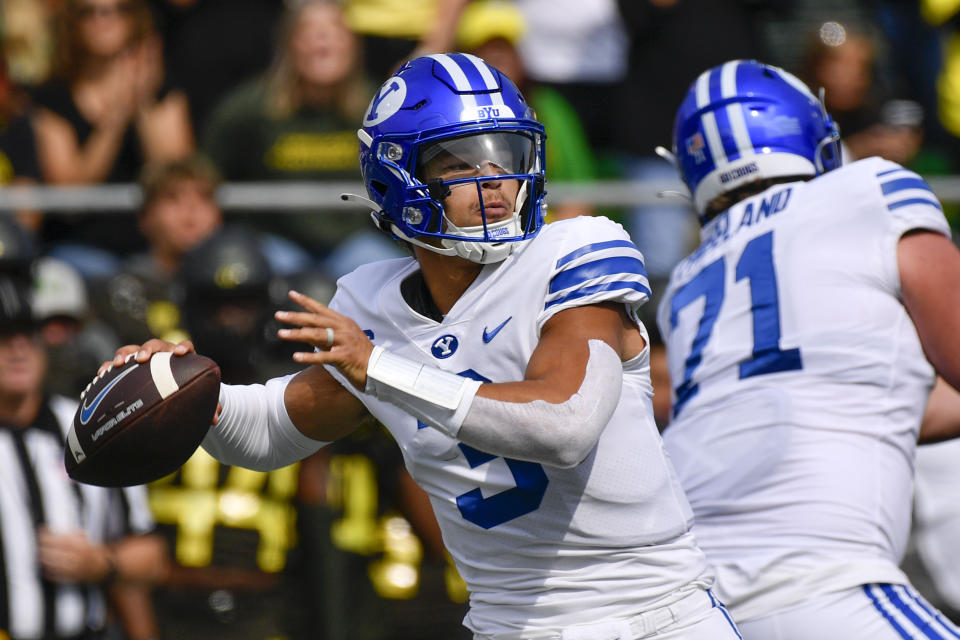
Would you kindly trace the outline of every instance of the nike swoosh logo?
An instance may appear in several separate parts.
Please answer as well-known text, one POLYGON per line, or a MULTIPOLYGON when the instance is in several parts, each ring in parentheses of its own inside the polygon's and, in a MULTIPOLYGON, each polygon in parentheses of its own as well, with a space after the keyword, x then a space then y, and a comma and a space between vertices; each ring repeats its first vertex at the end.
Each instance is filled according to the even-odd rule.
POLYGON ((110 390, 121 380, 139 366, 138 362, 129 369, 118 376, 113 380, 103 389, 97 395, 89 406, 84 402, 81 407, 80 420, 80 424, 86 424, 92 416, 98 406, 110 390))
POLYGON ((509 317, 500 324, 493 329, 488 331, 486 327, 484 328, 482 337, 484 343, 489 343, 504 327, 513 317, 509 317))

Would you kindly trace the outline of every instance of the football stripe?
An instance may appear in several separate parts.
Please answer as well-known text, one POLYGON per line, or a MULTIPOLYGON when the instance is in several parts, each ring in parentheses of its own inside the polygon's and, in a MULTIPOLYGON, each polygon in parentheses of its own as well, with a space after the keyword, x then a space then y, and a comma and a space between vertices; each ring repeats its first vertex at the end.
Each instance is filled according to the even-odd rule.
POLYGON ((151 376, 158 392, 163 399, 176 392, 179 388, 172 371, 170 361, 173 353, 167 352, 154 353, 150 361, 151 376))
POLYGON ((85 453, 80 445, 75 426, 69 429, 67 438, 68 444, 68 448, 77 463, 83 462, 86 458, 85 453))

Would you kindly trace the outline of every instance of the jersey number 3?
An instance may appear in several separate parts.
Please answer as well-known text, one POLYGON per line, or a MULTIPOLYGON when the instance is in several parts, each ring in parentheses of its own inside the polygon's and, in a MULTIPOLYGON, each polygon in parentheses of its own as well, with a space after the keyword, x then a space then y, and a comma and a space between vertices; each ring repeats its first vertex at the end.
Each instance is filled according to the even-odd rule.
MULTIPOLYGON (((773 260, 773 231, 752 239, 745 247, 736 265, 736 282, 747 279, 750 286, 753 333, 753 347, 751 356, 739 362, 739 379, 754 376, 803 369, 800 348, 780 349, 781 327, 776 272, 773 260)), ((708 342, 725 298, 726 260, 722 257, 702 269, 694 278, 678 289, 671 300, 670 313, 671 328, 676 328, 680 311, 701 297, 705 298, 704 312, 693 340, 691 352, 685 361, 684 379, 675 389, 674 417, 679 414, 686 402, 696 395, 699 386, 692 381, 693 374, 701 362, 703 350, 708 342)))
MULTIPOLYGON (((549 481, 541 465, 533 462, 503 458, 517 486, 488 497, 484 497, 479 487, 456 497, 456 501, 462 517, 486 530, 536 510, 540 505, 549 481)), ((460 443, 459 446, 471 468, 475 468, 491 461, 498 457, 460 443)), ((458 375, 485 382, 492 381, 469 368, 458 375)))

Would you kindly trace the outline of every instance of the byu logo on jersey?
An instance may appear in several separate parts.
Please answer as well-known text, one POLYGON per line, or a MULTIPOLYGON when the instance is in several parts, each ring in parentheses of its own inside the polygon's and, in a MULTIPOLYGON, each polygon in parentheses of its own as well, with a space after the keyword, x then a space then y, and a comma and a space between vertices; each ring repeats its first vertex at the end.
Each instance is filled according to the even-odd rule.
POLYGON ((442 359, 449 357, 458 349, 458 341, 455 336, 447 334, 437 339, 433 344, 431 348, 431 352, 435 358, 442 359))

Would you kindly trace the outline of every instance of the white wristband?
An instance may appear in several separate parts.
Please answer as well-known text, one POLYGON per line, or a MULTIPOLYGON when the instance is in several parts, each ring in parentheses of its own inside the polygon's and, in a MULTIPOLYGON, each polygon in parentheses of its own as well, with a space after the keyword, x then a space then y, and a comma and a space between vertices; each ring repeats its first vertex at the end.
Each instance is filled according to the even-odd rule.
POLYGON ((448 435, 455 437, 481 383, 393 353, 375 345, 367 366, 366 392, 400 407, 448 435))

